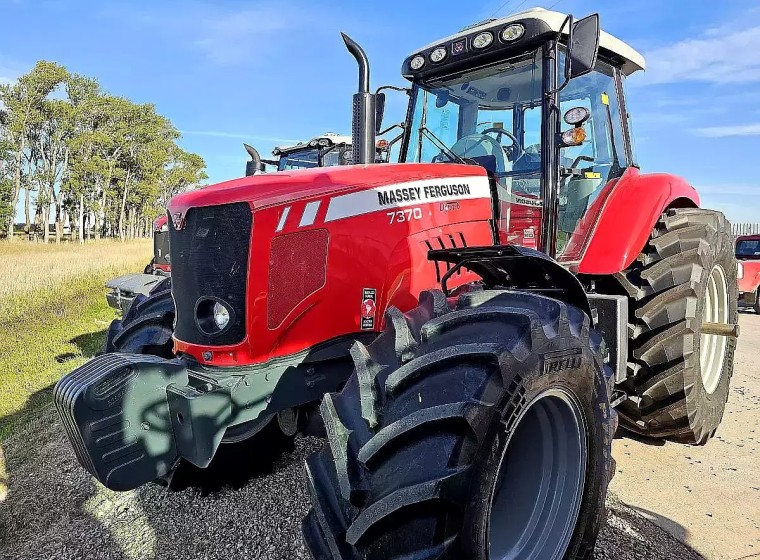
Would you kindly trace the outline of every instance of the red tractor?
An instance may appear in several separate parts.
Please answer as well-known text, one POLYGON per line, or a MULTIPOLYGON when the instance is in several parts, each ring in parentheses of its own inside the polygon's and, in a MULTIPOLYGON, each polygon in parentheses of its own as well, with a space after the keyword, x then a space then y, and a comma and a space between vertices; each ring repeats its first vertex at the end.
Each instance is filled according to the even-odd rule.
POLYGON ((303 524, 306 543, 316 559, 454 558, 589 559, 604 516, 604 499, 612 472, 611 441, 618 425, 651 439, 703 445, 719 426, 729 390, 737 332, 736 264, 729 225, 721 213, 700 208, 697 192, 684 180, 668 174, 642 174, 635 162, 623 86, 624 78, 645 66, 640 54, 600 29, 597 14, 580 20, 554 12, 536 9, 475 25, 420 49, 403 61, 402 74, 412 83, 399 164, 372 165, 384 101, 369 90, 369 66, 363 50, 347 36, 343 39, 360 66, 360 89, 354 97, 353 165, 247 177, 174 197, 169 206, 173 290, 133 306, 135 321, 119 347, 73 371, 56 385, 55 401, 80 463, 106 487, 123 491, 157 480, 173 484, 185 473, 220 472, 223 456, 238 465, 265 459, 309 424, 318 405, 329 445, 307 460, 307 479, 313 507, 303 524), (532 229, 538 250, 507 243, 532 229), (161 323, 167 308, 176 302, 176 320, 161 323))
POLYGON ((735 251, 735 255, 739 263, 739 276, 738 280, 739 306, 752 308, 755 312, 760 314, 760 234, 738 236, 736 240, 735 251))

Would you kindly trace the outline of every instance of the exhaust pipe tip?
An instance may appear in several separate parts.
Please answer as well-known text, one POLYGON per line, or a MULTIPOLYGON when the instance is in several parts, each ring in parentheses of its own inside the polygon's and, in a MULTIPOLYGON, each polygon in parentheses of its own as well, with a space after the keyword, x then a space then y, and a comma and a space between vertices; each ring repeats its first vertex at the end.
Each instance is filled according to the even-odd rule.
POLYGON ((359 164, 375 163, 376 96, 370 93, 370 80, 369 62, 365 52, 360 45, 345 33, 340 32, 347 49, 356 60, 359 68, 359 82, 358 91, 353 97, 352 142, 353 164, 359 164))

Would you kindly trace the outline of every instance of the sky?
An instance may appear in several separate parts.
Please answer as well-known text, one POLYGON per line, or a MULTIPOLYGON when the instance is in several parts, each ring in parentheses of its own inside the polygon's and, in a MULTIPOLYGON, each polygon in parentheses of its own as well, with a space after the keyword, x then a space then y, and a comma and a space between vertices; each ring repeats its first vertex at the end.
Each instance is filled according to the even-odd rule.
MULTIPOLYGON (((623 2, 580 0, 471 0, 467 2, 443 0, 364 2, 348 0, 235 1, 231 0, 129 1, 0 0, 0 82, 12 81, 42 59, 59 62, 74 72, 97 78, 107 92, 154 104, 182 133, 181 146, 205 157, 211 183, 242 176, 247 158, 241 143, 253 143, 266 158, 274 146, 290 144, 328 131, 350 134, 351 97, 357 87, 357 67, 343 45, 338 32, 345 31, 364 47, 370 59, 372 88, 387 84, 406 85, 399 72, 402 60, 416 49, 486 18, 504 16, 536 5, 580 16, 599 11, 603 28, 645 54, 648 71, 631 76, 626 86, 639 163, 643 172, 668 172, 683 176, 700 191, 703 206, 724 211, 732 222, 760 222, 760 4, 755 0, 631 0, 623 2)), ((406 96, 390 92, 384 124, 403 121, 406 96)))

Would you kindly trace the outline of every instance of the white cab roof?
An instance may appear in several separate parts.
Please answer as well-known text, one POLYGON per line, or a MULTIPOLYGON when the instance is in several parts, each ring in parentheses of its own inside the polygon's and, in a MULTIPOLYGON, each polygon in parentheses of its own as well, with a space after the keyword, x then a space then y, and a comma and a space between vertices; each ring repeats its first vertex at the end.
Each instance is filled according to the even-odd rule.
MULTIPOLYGON (((413 54, 444 43, 448 43, 461 36, 469 35, 482 29, 489 29, 495 26, 504 25, 512 22, 529 18, 542 20, 551 29, 558 32, 566 18, 567 14, 536 7, 502 18, 488 21, 432 43, 420 49, 413 54)), ((645 60, 641 54, 624 42, 602 30, 600 36, 600 47, 618 55, 626 60, 621 69, 626 76, 636 71, 645 69, 645 60)))

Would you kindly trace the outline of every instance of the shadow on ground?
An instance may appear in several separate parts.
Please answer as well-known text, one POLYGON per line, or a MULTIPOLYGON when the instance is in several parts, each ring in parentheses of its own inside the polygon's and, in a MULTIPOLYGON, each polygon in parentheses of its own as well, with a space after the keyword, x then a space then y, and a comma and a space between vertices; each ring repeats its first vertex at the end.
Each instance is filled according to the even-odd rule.
POLYGON ((62 363, 81 356, 89 359, 103 351, 104 343, 107 331, 105 329, 95 332, 82 334, 69 340, 69 343, 75 345, 79 350, 79 352, 71 352, 59 354, 55 356, 57 362, 62 363))
MULTIPOLYGON (((29 395, 23 407, 18 410, 0 417, 0 444, 6 436, 18 427, 22 429, 25 424, 33 421, 42 409, 52 404, 52 396, 55 383, 51 384, 29 395)), ((105 340, 106 330, 102 330, 91 333, 87 333, 73 338, 68 342, 78 348, 78 352, 73 352, 60 354, 54 357, 58 363, 64 363, 73 359, 82 357, 88 360, 101 351, 105 340)))
MULTIPOLYGON (((301 540, 300 521, 308 510, 308 495, 303 476, 303 458, 320 447, 323 442, 314 438, 298 438, 294 452, 285 454, 276 464, 271 475, 255 477, 239 490, 226 489, 204 497, 194 490, 170 492, 153 484, 135 491, 119 493, 108 491, 95 482, 78 464, 52 407, 47 407, 34 422, 4 443, 8 468, 9 492, 4 502, 0 502, 0 558, 9 560, 101 558, 118 560, 135 559, 218 558, 309 559, 301 540)), ((700 556, 673 536, 611 496, 607 524, 601 531, 595 559, 667 558, 674 560, 700 560, 700 556)), ((674 532, 685 539, 686 529, 674 527, 674 532)))

